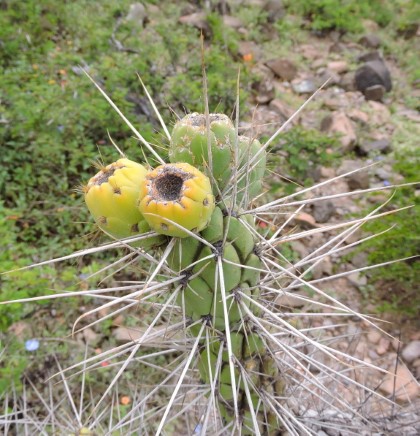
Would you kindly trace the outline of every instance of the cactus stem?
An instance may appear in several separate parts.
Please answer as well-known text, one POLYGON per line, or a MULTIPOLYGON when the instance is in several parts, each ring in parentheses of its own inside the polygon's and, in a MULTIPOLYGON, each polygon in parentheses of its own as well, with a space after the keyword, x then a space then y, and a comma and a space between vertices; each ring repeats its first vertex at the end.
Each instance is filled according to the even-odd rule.
POLYGON ((226 292, 224 280, 224 275, 222 257, 219 255, 217 258, 217 265, 216 272, 220 286, 225 324, 226 338, 229 366, 234 408, 235 424, 238 429, 240 428, 239 423, 239 416, 238 401, 236 383, 235 374, 234 359, 235 357, 232 350, 231 335, 229 317, 226 298, 227 297, 226 292))
POLYGON ((168 403, 163 416, 161 420, 158 428, 156 432, 156 436, 157 435, 161 434, 162 430, 176 397, 179 390, 180 389, 184 379, 191 364, 191 362, 195 355, 200 341, 203 335, 204 330, 206 326, 206 323, 203 323, 197 336, 193 346, 185 363, 181 374, 176 385, 172 395, 168 403))

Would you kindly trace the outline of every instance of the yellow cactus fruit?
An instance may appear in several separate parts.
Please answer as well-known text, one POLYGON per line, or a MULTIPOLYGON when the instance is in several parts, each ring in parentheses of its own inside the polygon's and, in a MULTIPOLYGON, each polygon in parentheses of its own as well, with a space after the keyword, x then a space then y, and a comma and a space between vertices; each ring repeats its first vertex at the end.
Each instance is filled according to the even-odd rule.
MULTIPOLYGON (((139 196, 140 186, 145 177, 147 170, 144 166, 128 159, 123 158, 103 168, 93 177, 89 181, 84 189, 86 205, 94 218, 98 226, 106 233, 118 239, 120 239, 144 233, 151 230, 144 218, 138 209, 137 205, 139 196)), ((156 244, 162 242, 161 238, 153 237, 140 242, 138 245, 146 248, 156 244)))
POLYGON ((163 164, 147 174, 141 186, 139 201, 139 209, 152 229, 161 234, 177 237, 187 237, 189 233, 172 223, 177 224, 190 231, 197 232, 206 227, 210 219, 215 206, 215 202, 209 178, 188 163, 163 164))

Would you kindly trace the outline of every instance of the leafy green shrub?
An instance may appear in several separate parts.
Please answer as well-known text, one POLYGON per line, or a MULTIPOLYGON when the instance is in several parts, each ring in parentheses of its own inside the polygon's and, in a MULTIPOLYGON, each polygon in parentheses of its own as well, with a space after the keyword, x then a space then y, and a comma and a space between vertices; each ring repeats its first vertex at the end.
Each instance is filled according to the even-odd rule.
POLYGON ((327 166, 332 164, 337 155, 336 151, 340 145, 336 138, 332 138, 314 129, 305 129, 301 126, 297 126, 284 133, 280 138, 279 143, 271 149, 271 164, 276 168, 282 168, 281 176, 294 182, 286 186, 286 192, 291 193, 297 188, 299 184, 306 186, 313 183, 313 172, 317 167, 322 165, 327 166))
POLYGON ((393 17, 392 5, 391 2, 380 0, 369 1, 365 0, 360 1, 346 0, 299 0, 288 2, 288 11, 301 15, 309 21, 309 27, 313 30, 323 31, 324 30, 337 30, 345 32, 359 32, 363 30, 361 20, 364 18, 369 18, 374 20, 382 26, 387 26, 393 17))

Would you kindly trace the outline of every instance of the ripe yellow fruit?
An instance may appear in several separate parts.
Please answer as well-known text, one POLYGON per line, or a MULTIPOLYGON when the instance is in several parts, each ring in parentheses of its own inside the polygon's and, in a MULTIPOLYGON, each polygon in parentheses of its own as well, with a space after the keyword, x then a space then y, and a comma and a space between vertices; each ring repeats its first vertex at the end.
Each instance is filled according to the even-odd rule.
POLYGON ((175 163, 162 165, 147 173, 145 178, 141 185, 139 201, 139 210, 152 229, 161 234, 177 237, 186 237, 190 235, 182 228, 195 232, 202 230, 208 223, 215 206, 215 201, 208 177, 188 163, 175 163))
MULTIPOLYGON (((145 178, 147 170, 144 166, 128 159, 122 158, 103 168, 93 177, 89 181, 84 189, 85 195, 85 201, 88 208, 101 230, 117 239, 121 239, 141 234, 151 230, 146 221, 139 211, 137 206, 138 202, 140 187, 145 178)), ((144 239, 135 245, 147 248, 156 245, 162 242, 162 236, 144 239)))

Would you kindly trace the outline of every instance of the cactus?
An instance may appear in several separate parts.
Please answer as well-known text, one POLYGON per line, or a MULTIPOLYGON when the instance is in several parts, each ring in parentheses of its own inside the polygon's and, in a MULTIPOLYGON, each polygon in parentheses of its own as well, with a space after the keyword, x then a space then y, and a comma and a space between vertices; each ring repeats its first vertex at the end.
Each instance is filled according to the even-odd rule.
MULTIPOLYGON (((127 291, 124 296, 110 297, 103 305, 84 314, 89 316, 105 308, 107 313, 84 328, 109 317, 108 312, 114 308, 116 315, 126 308, 137 307, 140 299, 153 305, 158 311, 139 338, 113 350, 102 352, 68 369, 89 365, 89 370, 98 367, 106 360, 115 359, 118 369, 90 416, 105 402, 129 364, 150 366, 147 360, 156 355, 169 355, 167 366, 161 367, 162 377, 157 386, 143 390, 130 410, 109 426, 108 434, 162 434, 172 420, 184 414, 186 423, 194 416, 197 434, 240 434, 244 435, 315 434, 321 421, 328 428, 321 415, 314 420, 306 417, 304 409, 310 401, 320 407, 333 408, 343 414, 352 413, 353 429, 368 428, 369 422, 361 413, 365 395, 384 400, 375 390, 363 385, 349 374, 349 368, 365 365, 370 369, 382 370, 313 338, 318 329, 301 325, 302 313, 292 313, 277 301, 280 296, 295 296, 295 291, 304 288, 322 297, 322 302, 302 296, 296 297, 309 302, 317 309, 336 312, 341 316, 356 317, 373 326, 372 320, 348 308, 320 289, 316 282, 305 278, 321 258, 339 250, 344 241, 367 220, 382 216, 376 210, 369 217, 342 224, 344 231, 323 245, 323 255, 316 251, 292 265, 283 255, 280 244, 330 229, 315 229, 299 234, 281 234, 292 218, 303 206, 319 199, 297 200, 299 193, 255 207, 252 201, 261 194, 266 161, 265 150, 268 144, 261 145, 257 139, 240 136, 227 116, 218 114, 204 115, 193 113, 176 123, 170 139, 169 163, 148 171, 140 164, 117 161, 93 178, 86 189, 86 202, 98 224, 109 234, 119 239, 132 235, 133 225, 139 238, 151 228, 160 234, 152 245, 141 245, 148 250, 136 252, 141 259, 149 262, 151 270, 146 278, 115 289, 127 291), (362 400, 354 406, 335 393, 332 383, 360 390, 362 400), (334 362, 332 367, 311 357, 305 350, 310 345, 334 362), (275 219, 271 220, 269 215, 280 216, 280 210, 289 216, 273 230, 275 219), (147 346, 154 347, 151 353, 136 360, 136 353, 147 346), (162 405, 154 396, 159 389, 168 393, 162 405), (268 225, 267 232, 256 225, 257 216, 268 225), (184 207, 180 214, 175 208, 182 203, 184 207), (127 184, 113 185, 114 179, 127 184), (155 330, 160 321, 164 328, 155 330), (122 177, 127 171, 132 177, 122 177), (119 221, 112 225, 114 216, 119 221)), ((81 295, 100 295, 101 290, 80 291, 81 295)), ((330 423, 335 429, 341 422, 330 423)))

